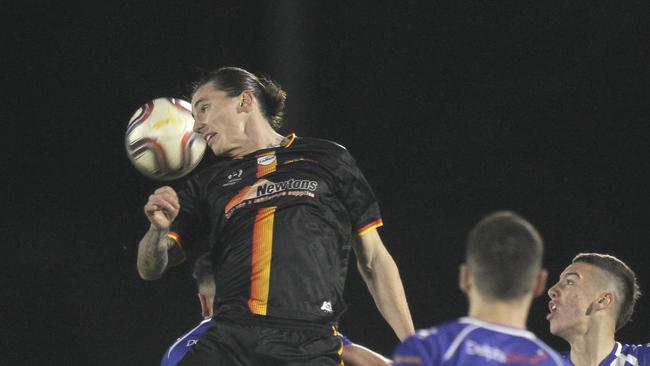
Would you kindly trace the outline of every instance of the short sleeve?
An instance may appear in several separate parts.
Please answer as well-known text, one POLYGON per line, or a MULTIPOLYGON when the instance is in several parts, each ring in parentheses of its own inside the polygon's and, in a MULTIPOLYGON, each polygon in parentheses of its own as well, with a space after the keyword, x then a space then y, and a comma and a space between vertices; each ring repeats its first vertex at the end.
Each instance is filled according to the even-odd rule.
POLYGON ((343 345, 343 346, 347 346, 352 344, 352 342, 344 335, 340 333, 337 334, 343 345))
POLYGON ((204 206, 199 183, 196 179, 189 179, 177 193, 179 201, 180 207, 179 213, 171 225, 168 236, 176 241, 182 247, 185 252, 195 246, 194 242, 198 240, 202 235, 201 229, 204 218, 204 206))
POLYGON ((345 206, 350 217, 353 228, 360 236, 373 229, 383 225, 379 207, 374 194, 372 190, 351 154, 345 148, 340 147, 337 161, 334 169, 338 195, 345 206))
POLYGON ((434 360, 438 351, 435 347, 435 343, 425 343, 425 341, 415 336, 411 336, 397 346, 393 354, 393 366, 434 365, 434 360))
POLYGON ((650 343, 642 345, 640 345, 636 346, 637 351, 638 351, 636 356, 639 363, 639 365, 650 366, 650 343))

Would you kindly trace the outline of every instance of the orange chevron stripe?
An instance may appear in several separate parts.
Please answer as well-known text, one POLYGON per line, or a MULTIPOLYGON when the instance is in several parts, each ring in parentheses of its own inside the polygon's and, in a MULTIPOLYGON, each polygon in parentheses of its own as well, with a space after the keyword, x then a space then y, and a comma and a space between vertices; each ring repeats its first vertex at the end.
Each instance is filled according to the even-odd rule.
POLYGON ((253 230, 252 255, 252 263, 251 282, 250 297, 248 301, 248 307, 253 314, 262 315, 266 315, 267 311, 268 298, 270 278, 270 273, 272 254, 273 231, 274 217, 276 207, 268 207, 266 208, 260 208, 257 213, 253 230))
POLYGON ((224 212, 227 212, 235 206, 243 201, 245 196, 251 191, 252 187, 253 186, 247 186, 242 189, 234 196, 230 199, 230 200, 226 205, 224 212))
POLYGON ((365 234, 371 230, 383 226, 383 220, 381 219, 377 219, 358 230, 359 237, 365 234))

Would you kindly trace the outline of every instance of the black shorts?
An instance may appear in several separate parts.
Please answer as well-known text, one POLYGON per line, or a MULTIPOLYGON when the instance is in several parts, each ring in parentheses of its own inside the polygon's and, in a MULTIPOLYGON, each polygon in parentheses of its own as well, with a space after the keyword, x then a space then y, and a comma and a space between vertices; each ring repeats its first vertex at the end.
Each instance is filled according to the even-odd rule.
POLYGON ((213 320, 212 324, 178 364, 180 366, 291 366, 332 366, 343 365, 341 358, 343 345, 334 330, 298 329, 288 329, 264 326, 238 324, 223 320, 213 320))

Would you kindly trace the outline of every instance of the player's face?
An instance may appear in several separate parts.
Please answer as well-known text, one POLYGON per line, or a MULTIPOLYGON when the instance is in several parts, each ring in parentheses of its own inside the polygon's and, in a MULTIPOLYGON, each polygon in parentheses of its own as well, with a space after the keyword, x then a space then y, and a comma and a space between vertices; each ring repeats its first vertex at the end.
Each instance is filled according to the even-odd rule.
POLYGON ((550 298, 548 319, 551 333, 564 338, 584 334, 588 328, 589 317, 593 313, 592 308, 595 301, 597 301, 599 292, 596 287, 597 279, 596 268, 586 263, 577 262, 570 265, 563 271, 558 282, 547 291, 550 298))
POLYGON ((206 140, 207 144, 213 151, 216 155, 233 156, 236 154, 236 150, 240 147, 245 139, 244 128, 240 113, 238 113, 239 97, 230 97, 224 91, 216 89, 213 83, 207 83, 196 90, 192 99, 192 112, 195 119, 194 131, 202 135, 206 140))

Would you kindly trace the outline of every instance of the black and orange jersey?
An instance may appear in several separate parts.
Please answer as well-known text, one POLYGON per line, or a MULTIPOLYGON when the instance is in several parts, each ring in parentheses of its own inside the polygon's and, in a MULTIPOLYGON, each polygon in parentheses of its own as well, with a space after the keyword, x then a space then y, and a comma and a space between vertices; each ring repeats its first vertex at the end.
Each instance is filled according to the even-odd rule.
POLYGON ((335 320, 346 308, 342 296, 353 235, 360 235, 382 225, 378 204, 370 187, 353 158, 344 147, 329 141, 311 138, 299 138, 292 134, 286 146, 261 150, 239 159, 221 159, 205 168, 189 179, 178 193, 181 209, 170 230, 169 236, 177 240, 182 247, 189 248, 206 239, 212 252, 216 283, 215 306, 217 317, 264 320, 281 319, 325 323, 335 320))

